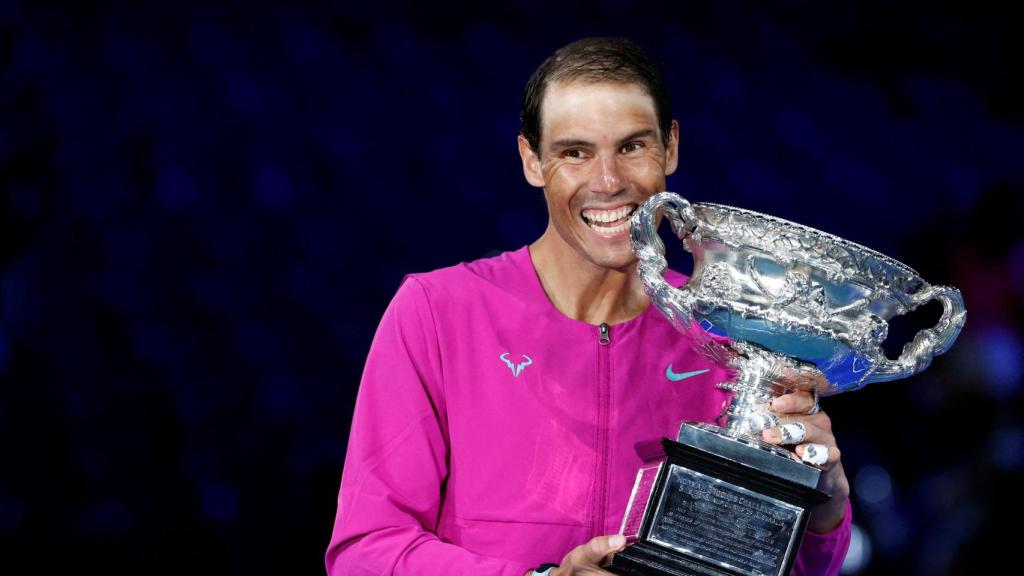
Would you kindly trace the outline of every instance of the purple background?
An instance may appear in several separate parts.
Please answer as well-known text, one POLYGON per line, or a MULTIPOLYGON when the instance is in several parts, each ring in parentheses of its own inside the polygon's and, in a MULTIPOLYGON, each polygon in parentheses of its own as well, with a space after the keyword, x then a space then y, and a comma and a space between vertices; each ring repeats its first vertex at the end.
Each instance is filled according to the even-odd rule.
MULTIPOLYGON (((357 381, 376 323, 403 275, 522 246, 540 235, 547 219, 543 199, 522 177, 515 141, 521 92, 531 71, 555 48, 585 35, 625 35, 643 44, 663 69, 681 130, 681 162, 668 187, 694 200, 719 201, 776 214, 847 237, 905 261, 932 283, 952 283, 965 291, 969 324, 954 349, 923 375, 827 400, 854 492, 856 520, 872 550, 864 574, 973 574, 994 558, 1015 559, 1013 526, 1021 514, 1024 243, 1022 204, 1024 121, 1020 35, 1008 13, 975 2, 951 9, 932 4, 778 2, 654 3, 609 2, 497 4, 446 12, 433 3, 313 3, 287 7, 167 3, 53 4, 0 2, 0 459, 0 566, 27 564, 26 573, 103 569, 107 573, 315 574, 322 572, 357 381)), ((938 312, 929 308, 892 328, 894 352, 938 312)))

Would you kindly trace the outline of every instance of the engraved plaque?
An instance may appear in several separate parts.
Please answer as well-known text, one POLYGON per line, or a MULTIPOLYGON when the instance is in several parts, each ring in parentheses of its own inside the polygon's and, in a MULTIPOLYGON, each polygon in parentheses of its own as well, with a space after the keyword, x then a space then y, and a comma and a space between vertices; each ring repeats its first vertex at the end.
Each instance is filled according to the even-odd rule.
POLYGON ((798 534, 796 527, 800 519, 802 509, 782 501, 673 464, 669 469, 665 488, 660 496, 649 536, 650 541, 677 551, 750 576, 781 574, 798 534))
POLYGON ((792 569, 812 507, 828 500, 828 495, 816 489, 817 476, 805 478, 791 473, 780 462, 802 469, 807 466, 794 460, 784 460, 764 451, 759 447, 723 438, 704 424, 683 423, 677 441, 662 439, 660 456, 654 443, 637 443, 636 450, 644 464, 629 505, 624 526, 635 527, 637 513, 644 512, 636 535, 627 534, 628 545, 612 557, 608 571, 627 576, 783 576, 792 569), (650 493, 646 506, 636 498, 645 491, 650 493), (656 470, 657 475, 650 490, 648 475, 656 470))

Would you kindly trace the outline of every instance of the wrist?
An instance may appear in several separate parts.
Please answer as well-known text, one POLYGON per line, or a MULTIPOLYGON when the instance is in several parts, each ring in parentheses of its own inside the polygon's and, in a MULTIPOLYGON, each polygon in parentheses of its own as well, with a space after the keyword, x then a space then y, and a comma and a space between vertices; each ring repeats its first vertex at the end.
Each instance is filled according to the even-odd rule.
POLYGON ((834 498, 828 502, 819 505, 813 509, 808 520, 807 530, 817 534, 827 534, 833 531, 841 525, 845 517, 847 498, 834 498))

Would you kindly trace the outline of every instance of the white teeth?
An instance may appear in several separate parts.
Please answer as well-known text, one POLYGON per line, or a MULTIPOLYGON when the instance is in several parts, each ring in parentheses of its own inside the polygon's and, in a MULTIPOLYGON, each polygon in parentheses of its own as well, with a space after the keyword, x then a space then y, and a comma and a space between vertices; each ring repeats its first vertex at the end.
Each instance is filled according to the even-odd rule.
POLYGON ((617 221, 629 215, 635 207, 635 205, 629 205, 613 210, 584 210, 583 215, 588 222, 596 222, 605 223, 617 221))
POLYGON ((585 222, 591 229, 602 235, 610 236, 624 232, 631 229, 631 223, 628 217, 636 207, 636 205, 627 205, 614 210, 584 210, 582 214, 585 222), (606 225, 612 222, 620 222, 613 226, 606 225))
POLYGON ((631 229, 631 220, 627 220, 615 226, 604 226, 588 225, 594 230, 603 235, 614 235, 631 229))

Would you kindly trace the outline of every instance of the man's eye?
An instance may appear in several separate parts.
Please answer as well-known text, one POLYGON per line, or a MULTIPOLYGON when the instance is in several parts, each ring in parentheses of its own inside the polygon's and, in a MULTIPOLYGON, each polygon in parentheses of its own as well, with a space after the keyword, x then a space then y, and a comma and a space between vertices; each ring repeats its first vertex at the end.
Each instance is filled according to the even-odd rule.
POLYGON ((622 151, 625 153, 635 152, 641 150, 644 146, 642 142, 631 142, 623 146, 622 151))
POLYGON ((569 149, 571 150, 566 150, 563 154, 564 157, 572 159, 582 159, 586 157, 585 151, 578 149, 569 149))

